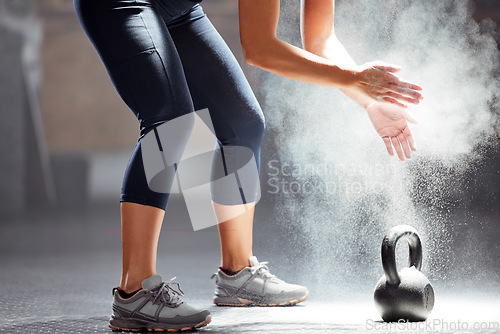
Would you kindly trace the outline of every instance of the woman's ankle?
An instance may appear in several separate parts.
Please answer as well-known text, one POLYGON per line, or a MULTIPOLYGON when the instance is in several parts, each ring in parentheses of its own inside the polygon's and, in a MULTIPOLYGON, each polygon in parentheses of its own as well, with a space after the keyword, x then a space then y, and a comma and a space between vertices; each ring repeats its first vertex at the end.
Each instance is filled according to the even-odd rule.
POLYGON ((142 287, 142 285, 141 284, 135 285, 125 285, 127 286, 120 285, 120 289, 126 293, 129 294, 141 289, 142 287))
POLYGON ((155 274, 156 273, 151 273, 153 274, 149 274, 135 275, 127 274, 123 276, 120 284, 120 288, 127 293, 131 293, 138 290, 142 288, 142 281, 147 278, 148 278, 155 274))
POLYGON ((243 260, 242 258, 241 260, 223 261, 222 264, 221 268, 222 268, 227 271, 236 272, 238 272, 245 268, 249 266, 250 264, 248 259, 243 260))

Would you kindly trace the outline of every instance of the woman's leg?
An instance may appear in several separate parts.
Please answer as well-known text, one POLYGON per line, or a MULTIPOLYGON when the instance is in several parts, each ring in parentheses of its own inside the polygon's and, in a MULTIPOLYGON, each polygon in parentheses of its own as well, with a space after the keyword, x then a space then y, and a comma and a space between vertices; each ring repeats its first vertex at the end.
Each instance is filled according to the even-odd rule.
POLYGON ((227 175, 239 174, 239 183, 243 184, 244 196, 240 197, 238 190, 228 189, 212 184, 212 196, 215 212, 219 220, 218 228, 221 243, 222 267, 230 271, 237 271, 249 265, 249 259, 252 255, 252 235, 255 204, 259 181, 258 174, 260 155, 260 147, 264 133, 264 117, 257 101, 238 63, 225 43, 210 22, 203 14, 203 10, 199 9, 191 14, 198 19, 176 24, 174 27, 169 26, 169 30, 179 53, 196 109, 209 108, 211 119, 220 148, 215 151, 212 169, 213 182, 227 175), (241 173, 241 167, 246 163, 253 164, 254 171, 241 173))
POLYGON ((180 21, 168 26, 184 66, 187 80, 196 109, 208 107, 215 134, 218 140, 218 146, 213 155, 211 182, 212 199, 217 217, 221 245, 223 267, 215 274, 216 286, 214 304, 221 305, 238 306, 251 304, 275 306, 280 305, 293 305, 308 298, 308 290, 304 287, 287 283, 270 274, 267 266, 252 255, 252 234, 254 209, 258 196, 260 148, 265 130, 263 113, 238 63, 225 43, 199 7, 189 15, 187 21, 180 21))
MULTIPOLYGON (((252 248, 253 238, 253 223, 255 207, 255 203, 243 205, 245 212, 218 224, 218 228, 220 240, 222 263, 222 268, 232 272, 236 272, 249 265, 249 259, 253 254, 252 248)), ((215 203, 213 204, 216 215, 220 217, 226 215, 229 210, 240 209, 215 203)))
MULTIPOLYGON (((105 65, 109 75, 121 97, 138 118, 142 135, 151 131, 161 124, 177 117, 190 113, 194 110, 193 105, 180 60, 164 21, 157 13, 154 7, 155 1, 99 0, 75 0, 75 8, 83 28, 94 45, 105 65)), ((148 186, 143 163, 141 148, 142 137, 132 155, 125 172, 121 196, 123 267, 120 287, 127 292, 137 290, 144 279, 156 273, 156 259, 158 238, 168 198, 168 194, 151 191, 148 186)), ((175 143, 181 150, 187 143, 175 143)), ((185 132, 192 131, 188 123, 185 132)))
MULTIPOLYGON (((83 27, 99 53, 118 92, 140 121, 142 136, 152 130, 157 135, 159 126, 183 115, 192 115, 193 106, 179 57, 164 22, 155 9, 155 0, 74 0, 77 14, 83 27)), ((169 189, 164 193, 154 192, 149 189, 145 165, 143 161, 142 141, 147 142, 148 137, 141 137, 131 157, 124 176, 121 199, 123 254, 123 266, 121 286, 126 292, 118 288, 113 289, 112 314, 108 325, 112 330, 139 331, 146 329, 153 331, 187 330, 206 326, 211 320, 210 311, 199 310, 184 303, 172 283, 162 281, 162 277, 156 274, 156 256, 158 239, 168 196, 169 189), (143 289, 133 294, 126 294, 140 287, 143 289)), ((180 152, 186 145, 185 139, 192 129, 191 117, 187 117, 183 127, 177 129, 182 136, 162 145, 159 140, 152 147, 158 157, 164 150, 180 152)), ((174 173, 168 167, 165 173, 158 173, 167 184, 171 184, 174 173)))
POLYGON ((155 207, 128 202, 121 202, 121 212, 122 222, 121 226, 122 238, 122 276, 120 286, 125 292, 129 293, 137 290, 141 288, 141 282, 156 273, 157 244, 165 211, 155 207))

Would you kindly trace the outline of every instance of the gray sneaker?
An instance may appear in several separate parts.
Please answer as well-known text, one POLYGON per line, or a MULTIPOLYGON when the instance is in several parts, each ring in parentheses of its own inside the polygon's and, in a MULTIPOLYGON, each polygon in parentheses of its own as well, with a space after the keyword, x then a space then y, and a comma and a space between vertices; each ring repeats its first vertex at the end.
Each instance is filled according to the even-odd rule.
POLYGON ((110 319, 109 326, 112 330, 135 331, 147 330, 150 331, 169 331, 188 330, 205 326, 211 321, 211 316, 209 310, 198 310, 186 304, 180 297, 183 293, 177 283, 172 282, 173 279, 167 282, 163 282, 161 275, 154 275, 142 281, 142 289, 131 297, 126 299, 122 298, 116 288, 113 291, 114 298, 112 307, 113 311, 110 319), (176 286, 179 291, 174 288, 176 286))
POLYGON ((219 269, 212 277, 216 277, 216 286, 214 304, 222 306, 248 306, 252 305, 265 306, 279 306, 294 305, 307 299, 309 295, 309 291, 306 287, 298 285, 286 283, 270 273, 266 262, 259 262, 255 256, 250 257, 250 266, 243 269, 233 276, 229 276, 219 269))

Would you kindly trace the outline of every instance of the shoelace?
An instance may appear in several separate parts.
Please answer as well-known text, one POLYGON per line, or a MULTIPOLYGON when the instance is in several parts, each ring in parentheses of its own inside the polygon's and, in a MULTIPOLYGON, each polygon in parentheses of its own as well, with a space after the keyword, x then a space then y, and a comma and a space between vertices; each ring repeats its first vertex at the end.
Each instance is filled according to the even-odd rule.
POLYGON ((179 283, 172 281, 177 278, 174 277, 168 281, 163 282, 158 286, 150 290, 153 294, 154 298, 153 303, 157 303, 156 302, 159 298, 161 302, 176 307, 184 303, 180 297, 184 294, 180 287, 179 283), (177 290, 172 286, 176 286, 178 290, 177 290))
POLYGON ((258 264, 251 267, 250 268, 252 275, 259 274, 257 273, 262 273, 265 278, 271 279, 275 277, 275 275, 274 275, 269 272, 269 268, 267 266, 268 262, 266 260, 265 262, 261 262, 258 264))

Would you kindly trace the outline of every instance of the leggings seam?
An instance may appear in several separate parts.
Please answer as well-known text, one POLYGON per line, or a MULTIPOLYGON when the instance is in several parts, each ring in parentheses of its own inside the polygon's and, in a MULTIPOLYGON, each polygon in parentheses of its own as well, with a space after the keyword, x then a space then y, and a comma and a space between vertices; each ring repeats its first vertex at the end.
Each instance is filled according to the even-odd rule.
MULTIPOLYGON (((145 21, 141 12, 139 15, 146 31, 151 41, 154 50, 158 56, 162 65, 163 70, 165 74, 166 79, 169 83, 169 87, 173 102, 174 106, 176 103, 176 97, 173 91, 172 90, 172 82, 171 82, 166 68, 163 60, 158 50, 145 21)), ((137 4, 137 0, 135 0, 136 5, 137 4)), ((156 13, 156 7, 155 9, 155 15, 156 13)), ((168 30, 166 27, 164 28, 168 30)))

